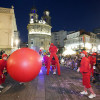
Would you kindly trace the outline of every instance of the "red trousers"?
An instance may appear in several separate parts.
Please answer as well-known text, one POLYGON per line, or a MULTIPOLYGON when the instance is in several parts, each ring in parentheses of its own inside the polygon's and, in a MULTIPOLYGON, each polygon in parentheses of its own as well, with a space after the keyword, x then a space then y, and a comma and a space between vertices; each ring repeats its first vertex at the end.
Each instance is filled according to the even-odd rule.
POLYGON ((5 82, 5 75, 3 75, 3 79, 0 75, 0 85, 5 82))
POLYGON ((83 78, 83 84, 86 88, 90 88, 91 87, 90 82, 90 75, 87 75, 87 73, 84 73, 82 74, 83 78))
POLYGON ((58 58, 56 54, 57 53, 51 53, 50 56, 48 63, 47 71, 47 75, 49 75, 50 64, 53 57, 54 57, 57 64, 57 67, 58 75, 62 74, 60 72, 60 67, 58 58))
POLYGON ((56 69, 56 65, 52 65, 52 68, 53 70, 56 69))
POLYGON ((48 67, 48 63, 45 63, 46 69, 48 67))

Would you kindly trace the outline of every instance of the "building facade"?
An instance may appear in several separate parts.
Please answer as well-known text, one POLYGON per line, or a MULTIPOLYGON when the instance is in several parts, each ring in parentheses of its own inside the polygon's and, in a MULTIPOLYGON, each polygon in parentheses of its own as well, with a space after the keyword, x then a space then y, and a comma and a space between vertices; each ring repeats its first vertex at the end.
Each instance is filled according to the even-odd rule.
POLYGON ((94 32, 100 40, 100 27, 96 28, 93 30, 93 34, 94 32))
POLYGON ((34 49, 38 51, 39 49, 48 50, 49 47, 51 42, 51 27, 52 29, 51 24, 51 17, 49 16, 50 12, 46 10, 45 12, 44 10, 44 14, 39 21, 38 17, 37 10, 36 8, 32 8, 30 14, 30 20, 28 26, 27 24, 28 34, 28 47, 32 49, 34 49))
POLYGON ((0 50, 4 50, 7 54, 10 54, 14 49, 18 49, 19 43, 19 33, 17 29, 16 21, 14 12, 13 5, 12 8, 6 8, 0 7, 0 50))
POLYGON ((68 31, 60 30, 62 31, 52 32, 51 37, 51 42, 55 44, 54 45, 58 47, 59 49, 59 47, 62 48, 64 47, 64 39, 66 38, 67 32, 68 31))
POLYGON ((86 50, 88 52, 96 52, 97 50, 97 45, 96 40, 97 38, 95 33, 90 32, 86 32, 83 30, 82 30, 68 34, 66 39, 64 41, 64 47, 65 47, 64 51, 66 51, 65 53, 67 52, 68 53, 67 51, 74 51, 73 53, 80 52, 83 50, 86 50))

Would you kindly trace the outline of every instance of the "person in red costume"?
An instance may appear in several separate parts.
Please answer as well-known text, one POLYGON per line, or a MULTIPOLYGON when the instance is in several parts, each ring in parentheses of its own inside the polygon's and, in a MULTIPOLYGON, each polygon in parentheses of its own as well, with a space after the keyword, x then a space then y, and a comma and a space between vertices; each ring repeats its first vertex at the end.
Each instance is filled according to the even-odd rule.
POLYGON ((81 55, 82 59, 80 65, 80 69, 79 67, 77 71, 79 72, 79 70, 82 74, 82 78, 84 89, 85 90, 79 93, 82 94, 87 95, 88 94, 87 90, 88 88, 91 93, 91 94, 87 97, 92 98, 96 97, 96 95, 93 90, 90 84, 90 74, 91 76, 90 67, 90 61, 87 57, 87 53, 88 52, 85 51, 81 52, 81 55))
POLYGON ((92 58, 92 54, 90 53, 88 57, 88 58, 90 61, 90 66, 91 64, 92 58))
POLYGON ((48 62, 47 75, 49 75, 50 64, 53 57, 54 57, 57 64, 58 75, 61 75, 60 71, 60 67, 58 58, 56 54, 58 50, 58 49, 52 42, 49 49, 50 55, 50 57, 48 62))
POLYGON ((0 60, 0 88, 4 88, 2 85, 2 83, 6 82, 5 81, 5 76, 3 72, 5 68, 6 70, 7 68, 7 56, 8 58, 7 54, 3 54, 2 56, 2 60, 0 60))
POLYGON ((48 67, 48 62, 49 58, 46 53, 43 58, 44 59, 44 63, 46 68, 48 67))
POLYGON ((96 62, 96 53, 94 53, 92 54, 91 65, 91 69, 92 77, 94 77, 94 71, 93 66, 95 66, 96 62))
POLYGON ((92 60, 92 56, 91 52, 88 56, 88 58, 90 61, 90 69, 91 71, 92 60))

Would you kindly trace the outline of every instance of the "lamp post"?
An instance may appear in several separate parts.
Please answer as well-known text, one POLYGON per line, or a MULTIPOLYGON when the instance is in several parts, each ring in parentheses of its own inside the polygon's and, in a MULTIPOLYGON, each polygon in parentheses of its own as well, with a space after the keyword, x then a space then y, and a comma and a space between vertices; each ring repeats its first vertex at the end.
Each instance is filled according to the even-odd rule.
POLYGON ((16 47, 18 50, 19 40, 18 39, 15 40, 16 47))

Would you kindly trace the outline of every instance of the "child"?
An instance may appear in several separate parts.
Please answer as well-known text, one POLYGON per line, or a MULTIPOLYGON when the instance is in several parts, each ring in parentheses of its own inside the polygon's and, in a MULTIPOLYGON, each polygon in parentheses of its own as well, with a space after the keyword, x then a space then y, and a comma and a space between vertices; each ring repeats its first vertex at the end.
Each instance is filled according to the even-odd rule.
POLYGON ((44 64, 47 69, 48 66, 48 62, 49 58, 47 54, 45 54, 43 58, 44 60, 44 64))
POLYGON ((3 54, 2 56, 2 60, 0 60, 0 88, 4 88, 2 85, 2 83, 6 82, 5 81, 5 76, 3 72, 6 68, 7 70, 7 56, 8 58, 7 54, 3 54))

